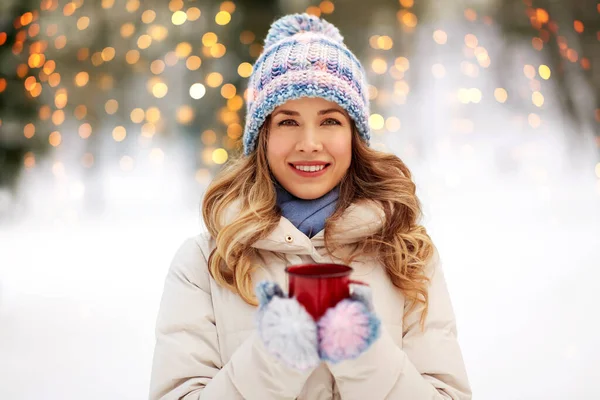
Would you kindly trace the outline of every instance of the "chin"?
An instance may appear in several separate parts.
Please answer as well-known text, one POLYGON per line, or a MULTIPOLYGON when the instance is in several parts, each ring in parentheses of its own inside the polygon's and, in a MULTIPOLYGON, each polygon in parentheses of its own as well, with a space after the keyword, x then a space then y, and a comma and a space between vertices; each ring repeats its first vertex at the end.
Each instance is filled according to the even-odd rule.
POLYGON ((312 200, 320 198, 326 194, 332 189, 325 186, 319 185, 293 185, 288 191, 295 196, 301 199, 306 200, 312 200))

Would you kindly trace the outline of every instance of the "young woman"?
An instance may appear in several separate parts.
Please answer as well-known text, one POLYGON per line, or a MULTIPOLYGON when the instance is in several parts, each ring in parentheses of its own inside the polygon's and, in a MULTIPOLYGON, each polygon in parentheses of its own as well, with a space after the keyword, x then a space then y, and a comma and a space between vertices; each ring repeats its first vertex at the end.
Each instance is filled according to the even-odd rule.
POLYGON ((158 318, 150 394, 150 399, 308 399, 312 400, 339 399, 471 399, 471 392, 457 338, 454 314, 436 249, 420 221, 421 211, 409 170, 398 157, 369 149, 369 105, 364 69, 347 47, 336 27, 316 17, 298 13, 281 18, 272 25, 249 82, 243 155, 217 176, 205 195, 202 210, 208 232, 185 241, 175 256, 167 276, 158 318), (287 288, 286 265, 330 262, 351 265, 352 277, 367 283, 370 289, 356 287, 353 296, 330 309, 316 322, 296 300, 283 294, 287 288))

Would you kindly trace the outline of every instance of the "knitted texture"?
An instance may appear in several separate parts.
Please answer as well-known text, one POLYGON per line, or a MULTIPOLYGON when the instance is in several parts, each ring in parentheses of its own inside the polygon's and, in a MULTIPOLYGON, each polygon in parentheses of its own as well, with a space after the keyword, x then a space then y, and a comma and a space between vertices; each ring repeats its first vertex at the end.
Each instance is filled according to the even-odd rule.
POLYGON ((257 315, 258 334, 264 346, 269 353, 285 365, 301 371, 309 370, 316 367, 320 363, 317 340, 317 329, 314 321, 304 308, 295 299, 282 297, 283 293, 281 289, 276 283, 264 281, 259 283, 256 287, 256 292, 260 305, 257 315))
POLYGON ((373 311, 372 306, 370 289, 364 286, 353 294, 352 298, 343 300, 334 307, 330 308, 318 322, 319 350, 321 360, 338 363, 344 360, 356 358, 370 347, 380 335, 380 321, 373 311))
POLYGON ((354 122, 361 138, 368 144, 370 140, 368 89, 364 70, 358 59, 344 44, 342 35, 334 25, 315 16, 304 14, 293 14, 282 17, 272 24, 265 40, 264 50, 255 63, 252 74, 249 80, 246 101, 246 120, 243 138, 244 154, 249 156, 255 149, 259 131, 265 120, 276 107, 290 100, 306 97, 319 97, 336 103, 346 110, 354 122))

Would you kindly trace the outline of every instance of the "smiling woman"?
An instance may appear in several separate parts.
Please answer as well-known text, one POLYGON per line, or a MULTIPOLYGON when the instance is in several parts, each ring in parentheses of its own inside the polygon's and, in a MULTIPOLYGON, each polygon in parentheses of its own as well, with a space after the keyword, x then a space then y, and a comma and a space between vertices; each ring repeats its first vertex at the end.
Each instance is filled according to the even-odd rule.
POLYGON ((404 398, 468 400, 472 397, 456 336, 454 316, 437 253, 424 227, 420 225, 421 210, 409 169, 397 156, 370 149, 368 85, 361 64, 346 47, 336 27, 314 16, 297 14, 280 18, 270 29, 251 76, 243 140, 244 154, 233 160, 207 188, 201 212, 208 232, 184 243, 174 259, 166 283, 158 319, 151 399, 200 398, 206 399, 287 398, 319 400, 404 398), (291 264, 345 262, 374 289, 353 290, 353 296, 331 306, 317 322, 295 298, 287 298, 279 285, 286 282, 285 267, 291 264))
POLYGON ((303 98, 288 101, 274 110, 268 125, 267 160, 271 171, 277 182, 293 195, 304 200, 317 199, 329 192, 340 182, 350 166, 352 151, 352 128, 351 121, 346 112, 335 103, 319 98, 303 98))

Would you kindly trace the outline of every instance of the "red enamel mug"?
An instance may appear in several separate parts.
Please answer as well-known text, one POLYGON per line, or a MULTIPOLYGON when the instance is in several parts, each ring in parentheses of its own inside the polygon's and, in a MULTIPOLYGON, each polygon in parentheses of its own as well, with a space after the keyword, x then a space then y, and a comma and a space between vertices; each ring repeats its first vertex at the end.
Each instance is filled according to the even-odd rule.
POLYGON ((349 279, 353 268, 342 264, 303 264, 290 266, 285 269, 289 278, 289 285, 288 289, 289 297, 294 297, 299 303, 303 305, 309 314, 313 317, 315 321, 318 321, 328 308, 335 306, 338 302, 350 296, 350 284, 357 284, 366 285, 366 283, 349 279))

